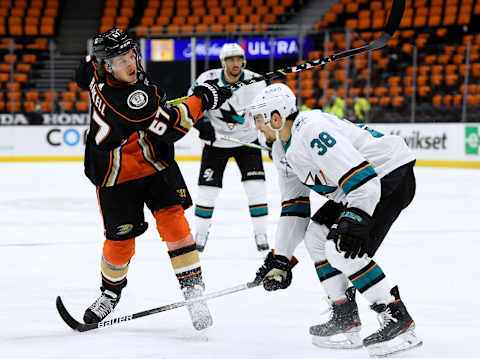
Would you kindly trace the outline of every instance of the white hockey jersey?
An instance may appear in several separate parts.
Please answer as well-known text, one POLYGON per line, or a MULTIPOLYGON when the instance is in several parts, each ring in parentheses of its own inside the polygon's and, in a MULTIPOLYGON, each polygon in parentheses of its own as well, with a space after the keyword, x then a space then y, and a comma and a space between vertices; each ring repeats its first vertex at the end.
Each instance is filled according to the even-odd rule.
MULTIPOLYGON (((219 109, 206 111, 204 114, 211 122, 215 130, 217 137, 226 136, 234 138, 247 143, 251 143, 257 139, 257 132, 253 125, 249 123, 244 117, 245 111, 248 105, 252 103, 255 97, 266 85, 265 80, 257 83, 242 87, 234 91, 233 96, 222 105, 219 109)), ((228 85, 224 77, 224 70, 221 68, 206 71, 201 74, 189 90, 189 95, 193 92, 193 88, 200 83, 210 80, 216 80, 220 86, 224 86, 228 85)), ((212 145, 216 147, 228 148, 242 146, 230 141, 218 139, 212 145)), ((258 76, 258 74, 244 68, 240 80, 247 79, 258 76)))
POLYGON ((282 201, 282 210, 275 243, 276 253, 291 256, 295 247, 302 239, 308 224, 305 220, 305 214, 311 211, 301 204, 308 199, 310 189, 331 199, 363 210, 371 216, 380 198, 380 179, 399 167, 416 159, 401 137, 392 135, 385 135, 371 129, 364 125, 357 125, 319 110, 301 112, 293 123, 291 140, 285 144, 277 140, 273 145, 272 154, 279 176, 282 201), (297 228, 296 233, 282 233, 280 229, 297 228), (288 215, 289 211, 296 214, 288 215), (302 233, 300 228, 305 228, 302 233))

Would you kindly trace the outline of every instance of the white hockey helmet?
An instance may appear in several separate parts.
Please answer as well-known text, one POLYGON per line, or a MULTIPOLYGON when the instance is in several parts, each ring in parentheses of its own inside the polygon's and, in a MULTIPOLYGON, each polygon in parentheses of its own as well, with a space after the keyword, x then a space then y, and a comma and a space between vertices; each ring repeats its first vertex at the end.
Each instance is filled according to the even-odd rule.
POLYGON ((219 56, 221 61, 222 67, 225 67, 225 59, 231 57, 235 56, 239 56, 243 58, 243 63, 242 67, 245 68, 246 64, 246 58, 245 53, 241 46, 237 43, 225 43, 222 47, 219 56))
POLYGON ((248 110, 249 114, 254 121, 257 115, 262 115, 264 123, 274 130, 279 132, 283 127, 287 117, 299 111, 298 110, 296 104, 296 97, 289 87, 282 83, 276 83, 266 87, 256 96, 248 110), (272 113, 276 111, 279 113, 282 119, 282 126, 278 129, 273 129, 270 122, 272 113))

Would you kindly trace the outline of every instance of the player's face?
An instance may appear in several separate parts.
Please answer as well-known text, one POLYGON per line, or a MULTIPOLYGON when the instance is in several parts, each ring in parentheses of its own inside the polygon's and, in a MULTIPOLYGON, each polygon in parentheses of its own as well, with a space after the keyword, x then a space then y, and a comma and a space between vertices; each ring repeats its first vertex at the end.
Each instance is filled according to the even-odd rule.
POLYGON ((244 61, 242 56, 233 56, 225 59, 225 63, 226 71, 229 76, 236 77, 240 75, 243 67, 243 61, 244 61))
POLYGON ((126 53, 115 57, 112 62, 111 72, 115 78, 119 81, 129 83, 136 81, 137 77, 137 61, 136 54, 132 49, 126 53))
POLYGON ((267 142, 274 142, 276 139, 276 135, 274 130, 272 129, 266 124, 265 123, 263 115, 259 114, 255 115, 254 119, 255 121, 255 125, 256 129, 260 131, 265 135, 267 142))

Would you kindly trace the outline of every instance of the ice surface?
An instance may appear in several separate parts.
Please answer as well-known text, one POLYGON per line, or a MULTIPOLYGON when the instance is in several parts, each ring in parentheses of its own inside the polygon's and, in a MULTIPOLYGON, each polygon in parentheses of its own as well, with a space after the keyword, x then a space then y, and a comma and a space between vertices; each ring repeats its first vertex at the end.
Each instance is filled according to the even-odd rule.
MULTIPOLYGON (((320 311, 325 308, 324 295, 303 243, 295 252, 301 263, 295 268, 292 286, 284 291, 270 293, 258 288, 211 300, 209 304, 215 325, 204 333, 193 329, 185 307, 114 326, 85 333, 74 332, 63 323, 55 310, 55 297, 60 294, 71 314, 80 319, 85 309, 98 296, 100 258, 103 239, 103 229, 94 187, 84 177, 82 163, 0 163, 0 251, 2 255, 0 281, 0 358, 71 359, 92 358, 260 358, 367 358, 366 350, 338 351, 318 348, 311 344, 308 327, 321 321, 320 311)), ((424 341, 423 348, 397 356, 404 358, 479 358, 480 318, 478 280, 480 276, 478 261, 480 250, 480 170, 417 168, 417 195, 410 207, 401 215, 375 258, 392 282, 399 284, 401 294, 417 324, 417 333, 424 341)), ((262 260, 256 251, 246 199, 237 167, 229 162, 224 179, 224 188, 217 202, 211 234, 206 251, 201 257, 208 293, 250 281, 262 260)), ((146 211, 150 229, 137 240, 136 254, 130 266, 129 283, 113 316, 120 316, 174 302, 182 299, 164 244, 158 238, 152 216, 146 211)), ((269 237, 271 245, 280 208, 276 174, 272 163, 266 163, 269 207, 269 237)), ((361 335, 365 336, 377 329, 376 315, 361 298, 359 304, 363 326, 361 335)), ((199 163, 185 162, 180 165, 194 198, 199 163)), ((312 194, 313 211, 325 200, 312 194)), ((193 209, 185 212, 193 228, 193 209)))

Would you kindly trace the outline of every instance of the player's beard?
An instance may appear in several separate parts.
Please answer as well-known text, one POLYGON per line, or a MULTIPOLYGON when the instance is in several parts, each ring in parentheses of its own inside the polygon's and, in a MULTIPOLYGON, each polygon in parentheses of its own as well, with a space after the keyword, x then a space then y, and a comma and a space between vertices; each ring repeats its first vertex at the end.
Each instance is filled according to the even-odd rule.
POLYGON ((242 68, 240 67, 236 67, 234 68, 229 70, 228 68, 227 71, 227 75, 229 79, 237 79, 241 76, 242 70, 242 68))

